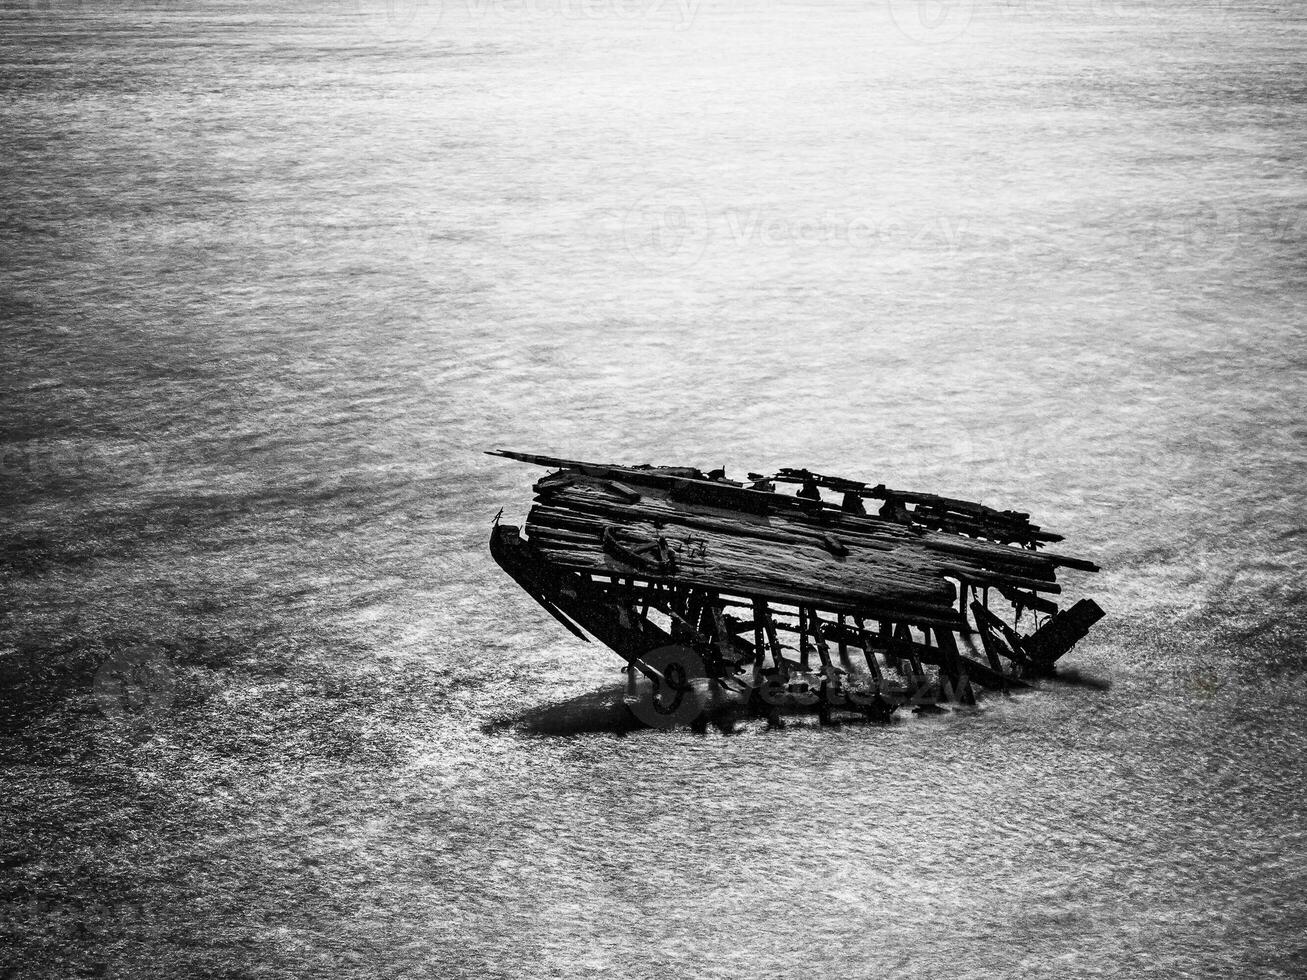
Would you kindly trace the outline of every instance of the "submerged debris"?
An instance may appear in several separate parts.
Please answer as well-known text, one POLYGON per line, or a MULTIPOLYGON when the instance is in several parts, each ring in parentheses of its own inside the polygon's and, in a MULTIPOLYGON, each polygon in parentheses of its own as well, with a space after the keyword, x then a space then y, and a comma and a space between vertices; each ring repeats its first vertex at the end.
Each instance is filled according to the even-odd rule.
POLYGON ((498 450, 495 455, 556 469, 539 480, 524 529, 496 522, 489 545, 496 562, 557 620, 583 641, 588 631, 628 663, 628 704, 651 725, 697 720, 707 698, 734 690, 774 717, 783 706, 812 705, 825 720, 833 707, 885 718, 903 704, 974 703, 973 684, 998 690, 1026 686, 1021 678, 1048 673, 1104 613, 1090 598, 1061 609, 1057 568, 1098 572, 1093 562, 1039 550, 1062 538, 1030 522, 1029 514, 788 468, 768 477, 750 472, 748 485, 693 468, 600 464, 498 450), (1036 628, 1019 631, 1027 614, 1036 628), (792 495, 776 485, 799 487, 792 495))

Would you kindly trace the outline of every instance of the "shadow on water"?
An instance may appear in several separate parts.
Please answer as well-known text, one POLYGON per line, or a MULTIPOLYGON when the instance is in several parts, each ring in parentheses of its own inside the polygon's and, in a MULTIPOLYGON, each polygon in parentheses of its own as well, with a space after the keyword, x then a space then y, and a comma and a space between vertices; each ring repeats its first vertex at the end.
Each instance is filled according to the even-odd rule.
POLYGON ((549 736, 568 736, 603 733, 622 735, 648 727, 631 714, 622 701, 622 688, 608 686, 557 702, 536 706, 487 722, 482 729, 488 734, 510 730, 518 730, 531 734, 549 736))
MULTIPOLYGON (((483 734, 493 734, 512 731, 541 736, 566 737, 589 734, 608 734, 623 736, 636 732, 655 729, 636 716, 624 703, 624 686, 606 686, 561 701, 532 707, 493 719, 482 725, 483 734)), ((784 708, 774 724, 738 697, 722 697, 707 707, 697 724, 674 726, 706 733, 709 727, 726 736, 756 729, 779 731, 789 727, 812 727, 821 725, 816 709, 784 708)), ((901 718, 873 718, 855 712, 837 711, 824 727, 866 726, 881 727, 902 722, 901 718)), ((930 712, 917 708, 918 713, 946 713, 945 709, 935 708, 930 712)))
POLYGON ((1069 686, 1085 688, 1098 691, 1109 691, 1112 687, 1112 683, 1109 679, 1101 678, 1072 667, 1059 668, 1056 673, 1049 676, 1045 680, 1069 686))

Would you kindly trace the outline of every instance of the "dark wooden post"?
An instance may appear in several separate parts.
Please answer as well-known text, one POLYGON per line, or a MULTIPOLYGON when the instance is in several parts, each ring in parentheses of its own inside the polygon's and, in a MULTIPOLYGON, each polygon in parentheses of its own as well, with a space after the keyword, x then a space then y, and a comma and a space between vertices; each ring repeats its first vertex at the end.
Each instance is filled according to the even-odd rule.
POLYGON ((833 686, 839 687, 838 674, 832 662, 828 645, 823 632, 823 622, 818 615, 816 609, 809 609, 808 619, 822 665, 822 673, 832 681, 833 686))
POLYGON ((991 667, 994 671, 1005 676, 1003 666, 999 656, 1000 652, 998 642, 986 625, 980 622, 978 617, 977 627, 986 656, 991 667))
POLYGON ((734 661, 729 655, 733 647, 733 636, 728 630, 720 603, 720 596, 715 596, 706 602, 707 613, 712 623, 712 634, 716 642, 715 669, 713 673, 714 684, 718 677, 725 677, 728 670, 728 665, 734 661))
POLYGON ((861 617, 855 617, 854 622, 859 632, 869 673, 877 683, 882 682, 883 676, 873 648, 873 643, 870 634, 867 630, 861 617))
POLYGON ((913 648, 914 641, 910 627, 900 622, 894 629, 894 639, 899 649, 899 653, 905 656, 908 661, 914 678, 919 679, 925 676, 924 668, 917 654, 913 648))
POLYGON ((954 696, 960 704, 975 704, 975 697, 961 660, 956 641, 952 631, 945 627, 936 627, 934 631, 941 653, 941 673, 949 682, 948 686, 941 685, 942 691, 946 691, 951 687, 954 696))
POLYGON ((894 641, 893 624, 888 620, 882 619, 879 623, 879 633, 881 645, 885 651, 888 664, 902 676, 904 674, 903 661, 899 656, 894 641))
POLYGON ((845 631, 846 626, 844 613, 837 614, 838 640, 838 652, 841 664, 846 670, 850 668, 848 649, 848 645, 845 631))
POLYGON ((756 607, 761 618, 770 649, 774 665, 782 682, 787 682, 789 676, 788 665, 783 656, 782 649, 777 636, 777 631, 766 602, 759 600, 756 607))
POLYGON ((806 673, 809 669, 811 644, 808 634, 808 618, 806 608, 800 605, 798 612, 798 621, 800 656, 800 669, 806 673))

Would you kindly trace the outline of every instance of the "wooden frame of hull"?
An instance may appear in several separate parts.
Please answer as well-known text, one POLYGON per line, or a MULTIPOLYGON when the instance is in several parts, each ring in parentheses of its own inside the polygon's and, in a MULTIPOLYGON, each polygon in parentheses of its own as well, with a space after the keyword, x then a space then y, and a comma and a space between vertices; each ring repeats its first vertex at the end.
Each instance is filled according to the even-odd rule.
POLYGON ((860 614, 856 611, 772 602, 763 597, 706 591, 643 575, 587 574, 554 566, 513 525, 496 525, 489 546, 496 563, 576 637, 588 641, 587 633, 613 650, 632 668, 659 685, 667 680, 642 659, 655 650, 678 644, 691 648, 704 665, 709 683, 748 694, 750 703, 762 708, 814 704, 821 714, 839 707, 884 718, 900 706, 950 701, 968 705, 976 700, 972 685, 997 690, 1023 688, 1033 661, 987 621, 957 628, 860 614))

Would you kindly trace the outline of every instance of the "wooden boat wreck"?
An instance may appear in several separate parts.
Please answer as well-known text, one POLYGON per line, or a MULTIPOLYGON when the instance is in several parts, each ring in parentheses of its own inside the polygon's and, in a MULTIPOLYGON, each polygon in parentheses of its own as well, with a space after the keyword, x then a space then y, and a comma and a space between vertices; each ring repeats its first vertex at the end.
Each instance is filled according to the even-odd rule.
POLYGON ((974 686, 1004 690, 1027 686, 1026 678, 1047 674, 1104 613, 1090 598, 1062 608, 1056 569, 1097 572, 1095 563, 1042 550, 1062 538, 1031 523, 1027 514, 930 494, 901 491, 795 468, 768 476, 750 473, 748 484, 690 467, 603 464, 495 450, 489 454, 550 468, 534 485, 535 500, 523 529, 496 521, 489 547, 496 562, 550 614, 582 641, 595 636, 628 664, 628 703, 639 717, 655 726, 700 719, 708 699, 733 691, 773 717, 786 706, 812 706, 825 721, 835 708, 885 718, 901 707, 974 702, 974 686))

